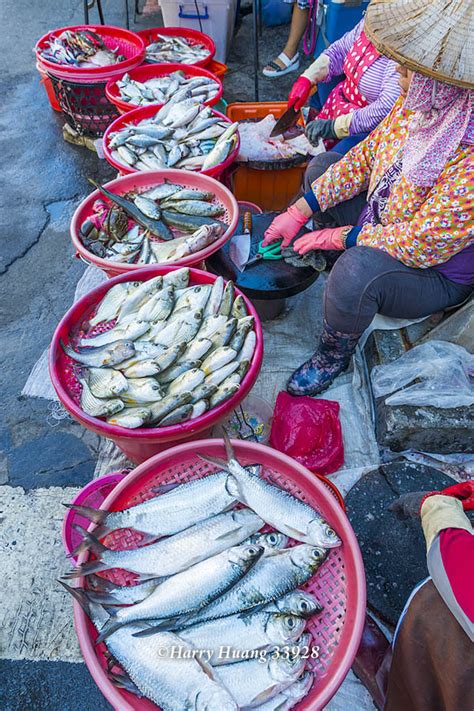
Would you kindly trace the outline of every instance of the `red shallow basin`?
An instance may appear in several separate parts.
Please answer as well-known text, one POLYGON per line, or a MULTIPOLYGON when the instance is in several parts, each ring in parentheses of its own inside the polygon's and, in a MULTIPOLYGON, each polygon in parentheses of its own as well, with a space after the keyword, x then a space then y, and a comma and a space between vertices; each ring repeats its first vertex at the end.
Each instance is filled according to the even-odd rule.
MULTIPOLYGON (((319 657, 308 662, 315 673, 315 681, 308 695, 294 709, 298 711, 318 711, 326 706, 343 681, 351 666, 359 645, 365 618, 366 594, 364 568, 358 543, 345 513, 334 496, 317 477, 291 458, 264 445, 234 439, 233 444, 240 462, 244 464, 262 463, 264 476, 270 476, 280 486, 315 507, 337 532, 342 540, 342 546, 332 550, 321 568, 304 587, 316 596, 323 606, 323 611, 308 622, 307 629, 312 635, 312 645, 319 645, 319 657)), ((152 487, 170 482, 180 483, 209 474, 216 467, 201 460, 197 454, 225 457, 223 441, 219 439, 208 439, 180 445, 161 453, 142 464, 117 485, 100 508, 115 510, 129 507, 152 496, 152 487)), ((156 711, 157 706, 147 699, 137 697, 113 686, 106 673, 105 644, 95 645, 96 631, 78 604, 74 603, 75 625, 82 653, 90 672, 103 694, 115 709, 122 711, 156 711)), ((133 548, 139 543, 140 535, 124 529, 108 536, 107 544, 114 548, 133 548)), ((120 584, 125 584, 127 575, 131 583, 131 574, 116 570, 106 575, 120 584)), ((82 563, 88 556, 84 553, 79 559, 82 563)))
POLYGON ((37 59, 47 71, 59 78, 80 82, 106 81, 110 78, 119 76, 139 65, 143 60, 145 53, 145 44, 142 38, 136 33, 118 27, 103 25, 77 25, 52 30, 38 40, 35 49, 37 59), (123 61, 102 67, 84 68, 61 64, 56 64, 44 58, 41 51, 46 48, 47 42, 52 35, 58 36, 66 30, 74 31, 83 30, 91 30, 100 36, 109 49, 119 48, 119 53, 127 58, 123 61))
MULTIPOLYGON (((223 246, 226 241, 231 238, 237 226, 239 217, 239 208, 237 202, 229 189, 215 179, 199 173, 174 169, 158 171, 136 172, 129 175, 123 176, 105 184, 107 189, 118 194, 124 194, 134 189, 145 190, 160 184, 166 180, 174 183, 181 184, 185 187, 198 189, 214 193, 216 200, 224 206, 226 210, 225 214, 220 219, 228 224, 228 228, 221 237, 212 244, 200 251, 176 261, 174 265, 179 266, 196 266, 223 246)), ((70 231, 72 242, 79 256, 103 270, 110 277, 127 273, 134 274, 138 269, 143 269, 143 265, 116 262, 98 257, 87 250, 80 237, 80 228, 86 218, 92 214, 92 208, 94 201, 103 196, 96 190, 81 202, 74 214, 71 222, 70 231)), ((173 265, 168 261, 167 266, 173 265)))
POLYGON ((208 65, 214 57, 216 50, 215 43, 209 35, 190 28, 172 27, 152 28, 142 30, 135 33, 144 40, 145 47, 157 40, 158 35, 165 36, 175 36, 184 38, 191 44, 200 44, 205 46, 209 52, 208 56, 191 64, 179 66, 199 66, 203 67, 208 65))
MULTIPOLYGON (((112 122, 105 132, 103 139, 103 149, 106 160, 122 174, 128 174, 140 172, 134 168, 117 161, 112 155, 109 146, 110 135, 116 131, 123 129, 127 124, 138 124, 143 120, 154 116, 159 110, 158 105, 151 105, 137 108, 119 117, 112 122)), ((237 156, 240 148, 240 138, 237 130, 236 134, 237 140, 235 147, 224 161, 216 166, 203 171, 196 171, 186 170, 187 173, 196 173, 217 177, 229 166, 230 166, 237 156)), ((231 125, 232 121, 225 115, 213 109, 213 114, 231 125)))
MULTIPOLYGON (((64 352, 60 344, 61 339, 66 345, 73 335, 79 331, 82 323, 91 316, 96 307, 108 290, 118 283, 131 280, 130 274, 123 274, 102 284, 87 294, 74 304, 65 315, 57 327, 53 336, 49 353, 49 371, 51 380, 59 399, 70 415, 88 429, 115 442, 133 463, 141 463, 153 455, 179 442, 198 438, 208 434, 213 426, 222 419, 241 402, 253 386, 260 370, 263 356, 263 337, 261 325, 257 312, 248 298, 243 295, 249 314, 254 316, 257 340, 254 355, 250 367, 242 381, 238 392, 226 401, 200 416, 180 424, 166 427, 144 427, 133 430, 110 424, 98 418, 87 415, 79 406, 78 383, 72 371, 72 361, 64 352)), ((150 266, 133 272, 133 281, 145 281, 159 275, 165 275, 178 267, 150 266)), ((213 274, 195 269, 190 269, 190 285, 205 284, 212 284, 217 277, 213 274)), ((242 294, 236 287, 236 294, 242 294)))
MULTIPOLYGON (((218 103, 222 96, 223 90, 223 86, 221 80, 215 75, 203 68, 190 65, 186 65, 174 63, 169 64, 146 64, 138 67, 128 72, 131 79, 143 83, 150 79, 165 76, 179 70, 184 72, 186 78, 203 76, 214 80, 218 86, 218 91, 217 95, 203 104, 212 106, 218 103)), ((108 100, 115 105, 122 114, 140 107, 130 102, 123 101, 120 96, 120 91, 116 83, 121 77, 117 79, 113 79, 108 82, 105 89, 108 100)), ((163 105, 158 102, 152 102, 157 108, 163 105)))

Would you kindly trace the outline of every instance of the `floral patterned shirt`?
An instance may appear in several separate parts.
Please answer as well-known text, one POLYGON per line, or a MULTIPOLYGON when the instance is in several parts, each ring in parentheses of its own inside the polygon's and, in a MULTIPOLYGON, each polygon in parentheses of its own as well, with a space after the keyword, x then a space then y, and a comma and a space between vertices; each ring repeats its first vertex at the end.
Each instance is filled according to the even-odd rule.
MULTIPOLYGON (((380 210, 380 224, 364 224, 357 238, 357 244, 382 249, 409 267, 426 268, 443 263, 474 242, 474 146, 461 145, 453 157, 447 162, 436 183, 428 188, 412 184, 401 172, 395 179, 388 198, 380 210)), ((354 147, 338 162, 330 166, 326 172, 311 185, 322 212, 367 190, 370 195, 394 163, 405 142, 411 113, 403 107, 403 99, 399 99, 389 115, 365 140, 354 147)))

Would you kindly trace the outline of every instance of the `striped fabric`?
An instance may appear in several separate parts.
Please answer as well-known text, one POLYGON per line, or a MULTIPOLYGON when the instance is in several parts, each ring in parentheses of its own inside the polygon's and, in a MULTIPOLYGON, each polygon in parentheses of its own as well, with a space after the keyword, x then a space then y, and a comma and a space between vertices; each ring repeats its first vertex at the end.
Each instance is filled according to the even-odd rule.
MULTIPOLYGON (((400 88, 394 62, 380 55, 368 68, 361 80, 358 87, 369 103, 366 107, 354 111, 350 127, 350 135, 372 131, 388 114, 400 93, 400 88)), ((353 46, 363 30, 363 18, 354 29, 332 44, 323 52, 329 59, 329 73, 323 83, 329 82, 333 78, 344 73, 343 67, 348 52, 355 52, 353 46)))

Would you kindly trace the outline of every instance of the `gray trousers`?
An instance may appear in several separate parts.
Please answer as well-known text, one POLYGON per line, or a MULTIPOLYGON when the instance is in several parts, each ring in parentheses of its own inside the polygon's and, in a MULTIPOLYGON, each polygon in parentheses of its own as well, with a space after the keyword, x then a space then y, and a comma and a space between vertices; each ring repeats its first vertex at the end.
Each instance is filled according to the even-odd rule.
MULTIPOLYGON (((452 282, 434 269, 419 269, 408 267, 385 252, 371 247, 355 246, 341 253, 330 272, 325 290, 323 308, 324 317, 331 327, 344 333, 358 334, 364 331, 377 313, 396 318, 419 318, 461 303, 469 297, 473 287, 452 282)), ((355 225, 366 202, 366 192, 315 216, 315 229, 333 226, 355 225)), ((312 159, 306 171, 304 184, 305 192, 309 190, 312 182, 323 174, 330 165, 340 160, 341 155, 334 152, 327 152, 312 159)))

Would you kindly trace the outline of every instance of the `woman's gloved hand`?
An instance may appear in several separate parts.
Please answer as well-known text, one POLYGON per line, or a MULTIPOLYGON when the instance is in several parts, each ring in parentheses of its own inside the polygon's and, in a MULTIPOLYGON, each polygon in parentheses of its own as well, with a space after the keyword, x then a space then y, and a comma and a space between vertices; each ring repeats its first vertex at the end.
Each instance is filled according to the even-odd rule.
POLYGON ((298 111, 305 105, 310 95, 312 87, 311 81, 307 77, 300 76, 293 85, 288 96, 288 108, 293 107, 298 111))
POLYGON ((320 139, 336 139, 337 135, 335 131, 335 120, 327 119, 320 119, 318 118, 308 124, 305 129, 305 134, 307 138, 313 145, 317 145, 320 139))
POLYGON ((289 245, 301 228, 308 221, 309 217, 299 210, 295 205, 291 205, 286 211, 276 217, 272 222, 264 234, 263 247, 281 239, 283 240, 281 246, 283 248, 289 245))
POLYGON ((346 225, 345 227, 327 228, 308 233, 295 240, 293 247, 295 251, 302 255, 316 249, 325 250, 344 250, 345 246, 344 239, 351 227, 346 225))
POLYGON ((388 508, 392 512, 396 513, 399 518, 406 518, 410 517, 415 518, 419 516, 421 508, 425 500, 434 495, 440 495, 453 497, 461 501, 464 510, 474 510, 474 480, 469 480, 448 487, 441 491, 427 492, 411 492, 404 495, 394 501, 388 508))

